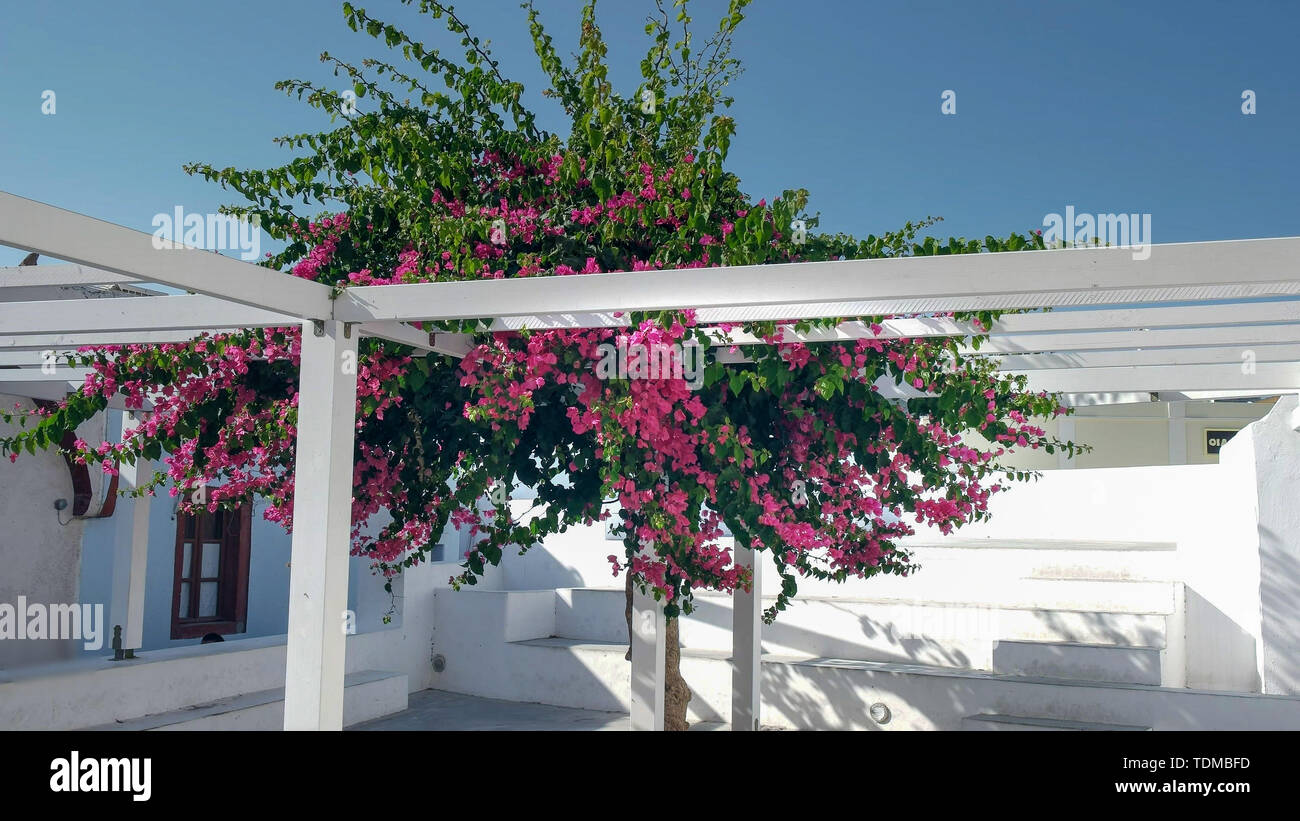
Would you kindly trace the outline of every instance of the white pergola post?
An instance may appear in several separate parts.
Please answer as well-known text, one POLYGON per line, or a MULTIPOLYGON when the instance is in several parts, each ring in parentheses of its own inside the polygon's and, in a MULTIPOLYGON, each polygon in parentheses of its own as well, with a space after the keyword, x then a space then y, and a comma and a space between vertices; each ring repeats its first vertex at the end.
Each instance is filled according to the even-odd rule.
POLYGON ((298 410, 284 720, 285 730, 342 730, 346 640, 342 618, 347 605, 356 389, 357 329, 333 320, 303 323, 298 410))
MULTIPOLYGON (((142 641, 151 495, 133 498, 131 517, 119 516, 116 521, 110 614, 110 625, 122 625, 122 649, 135 650, 142 648, 142 641)), ((123 463, 119 469, 119 489, 124 491, 137 489, 142 476, 147 480, 153 473, 152 461, 141 456, 134 465, 123 463)), ((137 423, 133 413, 123 410, 119 442, 126 439, 137 423)))
POLYGON ((733 645, 733 674, 731 724, 733 731, 757 730, 760 725, 761 687, 761 614, 762 607, 761 562, 757 560, 755 551, 737 544, 734 548, 734 559, 738 567, 746 567, 752 571, 752 584, 749 591, 737 588, 733 595, 732 633, 733 645))
POLYGON ((664 727, 664 711, 666 660, 666 620, 660 603, 634 585, 633 590, 630 726, 631 730, 647 730, 662 731, 664 727))

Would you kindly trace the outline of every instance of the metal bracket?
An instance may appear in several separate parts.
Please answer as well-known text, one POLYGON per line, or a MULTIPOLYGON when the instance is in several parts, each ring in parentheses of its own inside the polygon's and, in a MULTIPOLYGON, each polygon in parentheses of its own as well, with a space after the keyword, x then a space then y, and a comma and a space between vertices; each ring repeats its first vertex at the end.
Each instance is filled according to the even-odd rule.
POLYGON ((320 337, 324 336, 324 320, 312 320, 315 336, 320 337))
POLYGON ((343 325, 344 335, 344 339, 352 339, 352 328, 356 323, 345 322, 343 325))

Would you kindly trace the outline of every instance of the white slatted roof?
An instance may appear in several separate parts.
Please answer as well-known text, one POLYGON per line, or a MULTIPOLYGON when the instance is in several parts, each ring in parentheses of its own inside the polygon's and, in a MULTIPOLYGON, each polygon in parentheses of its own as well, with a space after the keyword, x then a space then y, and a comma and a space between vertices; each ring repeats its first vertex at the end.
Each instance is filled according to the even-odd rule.
MULTIPOLYGON (((0 243, 62 260, 67 263, 0 269, 0 392, 48 383, 57 391, 80 379, 75 372, 41 373, 42 351, 74 349, 80 345, 180 342, 202 332, 298 324, 304 320, 334 319, 357 324, 361 333, 461 356, 468 348, 468 337, 426 333, 407 323, 431 320, 491 318, 493 329, 626 326, 629 311, 695 307, 701 323, 936 313, 968 310, 1056 308, 1047 312, 1009 315, 999 320, 975 355, 996 357, 1002 370, 1027 374, 1034 389, 1075 393, 1212 392, 1219 397, 1300 391, 1300 241, 1298 237, 1153 245, 1146 259, 1135 259, 1131 250, 1095 248, 719 268, 349 288, 336 300, 329 287, 199 249, 155 249, 152 235, 0 192, 0 243), (34 287, 120 285, 154 282, 193 293, 89 300, 20 298, 34 287)), ((942 316, 884 320, 880 337, 967 336, 978 329, 942 316)), ((850 321, 832 330, 784 336, 812 342, 872 337, 869 327, 850 321)), ((743 347, 762 341, 734 332, 728 339, 742 348, 727 359, 743 359, 743 347)))

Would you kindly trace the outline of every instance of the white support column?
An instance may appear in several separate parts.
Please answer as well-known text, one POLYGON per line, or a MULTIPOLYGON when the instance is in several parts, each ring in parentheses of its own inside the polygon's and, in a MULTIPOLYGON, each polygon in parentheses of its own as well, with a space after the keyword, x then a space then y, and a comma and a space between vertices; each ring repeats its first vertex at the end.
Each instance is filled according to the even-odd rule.
POLYGON ((1183 465, 1188 463, 1187 450, 1187 435, 1186 402, 1177 400, 1168 403, 1168 430, 1169 460, 1168 465, 1183 465))
MULTIPOLYGON (((122 648, 128 650, 139 650, 142 646, 142 642, 151 496, 146 495, 132 499, 130 517, 119 515, 116 522, 110 610, 110 631, 112 625, 122 625, 122 648)), ((153 475, 152 461, 142 457, 133 465, 123 463, 119 470, 119 489, 124 492, 138 487, 142 479, 147 482, 153 475)), ((124 441, 139 422, 131 412, 123 410, 119 441, 124 441)))
POLYGON ((731 723, 733 731, 757 730, 760 725, 761 687, 761 631, 762 591, 761 564, 754 551, 737 544, 734 548, 735 561, 738 567, 747 567, 753 572, 752 583, 749 593, 737 587, 733 595, 732 637, 733 641, 733 675, 731 723))
POLYGON ((633 585, 633 634, 632 638, 630 728, 634 730, 664 730, 666 623, 661 604, 633 585))
POLYGON ((342 618, 347 605, 353 457, 355 426, 357 329, 333 320, 320 323, 320 331, 312 321, 303 322, 295 463, 295 480, 284 721, 285 730, 342 730, 346 640, 342 618))

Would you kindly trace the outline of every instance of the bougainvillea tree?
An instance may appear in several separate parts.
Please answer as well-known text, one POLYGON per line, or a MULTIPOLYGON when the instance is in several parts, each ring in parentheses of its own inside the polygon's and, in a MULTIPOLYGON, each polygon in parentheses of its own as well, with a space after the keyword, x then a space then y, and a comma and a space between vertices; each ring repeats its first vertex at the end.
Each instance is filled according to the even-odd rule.
MULTIPOLYGON (((449 521, 475 535, 457 584, 472 584, 508 550, 522 550, 566 529, 617 517, 625 550, 609 557, 612 571, 653 592, 674 627, 697 589, 730 591, 751 581, 734 563, 723 529, 769 557, 782 584, 768 621, 789 604, 803 578, 839 581, 915 569, 898 540, 923 523, 946 532, 987 515, 987 502, 1006 482, 1030 476, 1003 463, 1016 448, 1075 448, 1046 435, 1034 420, 1063 412, 1057 401, 963 353, 967 340, 933 337, 802 344, 785 336, 857 318, 877 330, 883 316, 708 324, 687 310, 629 314, 624 327, 495 331, 484 321, 426 324, 425 329, 472 334, 473 346, 463 360, 363 338, 358 365, 353 551, 388 576, 423 560, 449 521), (533 516, 513 515, 504 495, 518 485, 534 489, 533 516), (880 385, 906 385, 918 395, 903 401, 881 394, 880 385)), ((804 190, 753 200, 725 165, 734 130, 727 87, 740 69, 729 48, 749 0, 734 0, 707 42, 693 31, 685 2, 652 8, 639 86, 616 91, 607 75, 606 49, 591 2, 583 9, 576 58, 563 60, 530 3, 524 9, 547 86, 542 93, 571 123, 568 134, 546 132, 490 52, 449 5, 431 0, 404 0, 443 22, 464 51, 454 60, 351 4, 342 6, 348 26, 384 41, 394 56, 354 65, 324 53, 338 87, 289 80, 277 86, 330 116, 327 130, 278 138, 296 158, 265 171, 187 167, 247 198, 227 212, 252 217, 287 246, 264 262, 269 269, 335 286, 552 276, 808 261, 1041 249, 1037 234, 977 240, 917 238, 933 219, 865 239, 819 232, 804 190)), ((184 510, 201 503, 211 510, 265 498, 267 518, 291 526, 299 329, 288 327, 209 335, 182 344, 107 346, 81 350, 75 360, 93 368, 83 387, 55 407, 38 411, 3 447, 7 453, 58 446, 64 433, 100 411, 115 394, 153 410, 124 442, 78 447, 73 457, 111 470, 145 455, 166 465, 139 493, 169 485, 184 510), (194 488, 217 488, 196 501, 194 488)), ((961 315, 989 327, 995 314, 961 315)))

